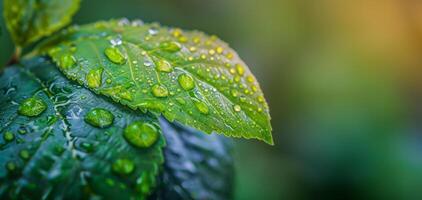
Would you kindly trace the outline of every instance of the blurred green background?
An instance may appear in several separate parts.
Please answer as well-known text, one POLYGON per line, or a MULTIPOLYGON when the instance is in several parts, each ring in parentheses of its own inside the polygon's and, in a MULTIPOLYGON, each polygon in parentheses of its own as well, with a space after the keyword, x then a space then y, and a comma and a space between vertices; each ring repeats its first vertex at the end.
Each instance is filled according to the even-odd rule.
MULTIPOLYGON (((269 103, 276 146, 270 146, 258 141, 237 139, 235 148, 236 169, 236 200, 307 199, 422 199, 422 1, 414 0, 258 0, 93 0, 84 0, 74 22, 81 24, 102 19, 125 17, 190 29, 197 29, 217 35, 236 49, 257 77, 269 103)), ((0 63, 5 63, 10 56, 13 49, 1 19, 0 63)))

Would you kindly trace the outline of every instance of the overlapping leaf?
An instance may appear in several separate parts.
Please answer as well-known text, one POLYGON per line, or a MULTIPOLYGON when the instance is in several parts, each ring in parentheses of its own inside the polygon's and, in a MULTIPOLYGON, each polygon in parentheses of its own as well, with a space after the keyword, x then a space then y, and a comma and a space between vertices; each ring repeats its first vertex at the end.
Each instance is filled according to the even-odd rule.
POLYGON ((4 17, 8 28, 15 43, 20 46, 25 46, 32 42, 36 41, 42 37, 47 36, 65 26, 71 21, 71 17, 75 14, 79 7, 80 0, 4 0, 4 17))
POLYGON ((137 113, 95 94, 90 91, 72 83, 62 76, 55 66, 41 58, 37 58, 20 66, 15 66, 7 68, 0 77, 0 136, 0 199, 88 199, 97 198, 118 199, 143 199, 151 192, 158 175, 160 165, 164 162, 162 149, 165 144, 156 117, 137 113), (123 129, 134 122, 140 122, 153 126, 159 135, 157 141, 147 148, 141 148, 133 146, 122 135, 123 129), (89 114, 94 108, 100 109, 104 112, 96 112, 99 118, 89 114))
POLYGON ((131 108, 163 114, 170 121, 175 120, 198 129, 207 133, 215 132, 235 137, 256 138, 272 144, 270 118, 268 108, 258 83, 245 64, 229 46, 215 36, 209 36, 197 31, 183 31, 179 29, 160 26, 156 24, 144 24, 140 21, 114 20, 107 22, 100 22, 79 27, 70 28, 57 37, 51 39, 40 47, 40 51, 48 51, 50 55, 67 77, 77 81, 95 92, 111 97, 116 101, 131 108))
POLYGON ((187 127, 177 123, 171 123, 161 118, 160 123, 162 128, 168 145, 165 147, 165 155, 166 161, 164 165, 164 171, 161 177, 161 186, 155 193, 152 199, 170 199, 174 200, 199 199, 207 199, 220 200, 233 199, 233 189, 234 173, 232 153, 232 140, 218 134, 206 135, 192 128, 187 127))

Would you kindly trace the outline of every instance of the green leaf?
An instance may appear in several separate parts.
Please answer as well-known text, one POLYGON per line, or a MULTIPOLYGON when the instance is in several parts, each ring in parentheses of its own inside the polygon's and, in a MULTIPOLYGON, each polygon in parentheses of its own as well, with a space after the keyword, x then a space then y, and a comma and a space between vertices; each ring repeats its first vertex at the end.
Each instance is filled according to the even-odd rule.
MULTIPOLYGON (((98 198, 115 199, 144 199, 153 191, 163 159, 163 147, 165 143, 156 117, 145 114, 141 115, 77 85, 68 81, 57 69, 54 65, 42 58, 36 58, 23 64, 24 66, 14 66, 6 68, 0 78, 0 117, 0 199, 94 199, 98 198), (149 146, 139 147, 132 145, 130 139, 126 139, 122 134, 135 123, 146 124, 155 131, 156 141, 149 146)), ((140 132, 129 132, 134 139, 136 133, 140 137, 151 137, 140 132)))
POLYGON ((3 13, 7 26, 16 45, 21 46, 25 46, 42 38, 43 37, 48 36, 70 23, 73 16, 79 8, 80 0, 4 0, 4 9, 3 13))
POLYGON ((51 39, 39 47, 39 51, 44 52, 48 50, 49 54, 68 78, 75 80, 94 91, 112 98, 116 101, 135 109, 162 114, 171 121, 176 120, 182 123, 196 128, 207 133, 215 132, 234 137, 256 138, 272 144, 270 117, 268 107, 258 83, 246 65, 230 47, 215 36, 209 36, 199 31, 183 31, 179 29, 160 26, 156 24, 144 24, 140 21, 114 20, 106 22, 101 22, 67 29, 60 35, 51 39))
POLYGON ((170 199, 174 200, 181 199, 209 199, 218 200, 233 199, 234 168, 232 154, 232 143, 231 139, 216 134, 210 135, 205 135, 199 131, 182 125, 177 123, 172 123, 162 118, 160 122, 167 144, 164 151, 166 160, 164 166, 164 171, 161 177, 161 186, 156 192, 152 199, 170 199))

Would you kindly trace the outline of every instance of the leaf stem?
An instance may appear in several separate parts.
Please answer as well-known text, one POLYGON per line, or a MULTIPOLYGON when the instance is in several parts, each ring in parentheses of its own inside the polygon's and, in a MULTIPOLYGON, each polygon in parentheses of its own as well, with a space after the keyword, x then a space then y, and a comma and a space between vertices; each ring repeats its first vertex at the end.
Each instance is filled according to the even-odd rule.
POLYGON ((20 46, 16 46, 15 49, 14 53, 11 58, 8 62, 6 66, 12 65, 18 63, 20 59, 22 52, 22 48, 20 46))

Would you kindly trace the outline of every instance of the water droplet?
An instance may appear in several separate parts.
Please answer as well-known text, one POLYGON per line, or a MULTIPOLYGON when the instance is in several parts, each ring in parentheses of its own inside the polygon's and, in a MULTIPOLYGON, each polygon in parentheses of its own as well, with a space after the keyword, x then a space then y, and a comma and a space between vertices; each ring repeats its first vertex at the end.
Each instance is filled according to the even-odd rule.
POLYGON ((178 82, 183 89, 187 91, 188 91, 194 88, 195 87, 195 83, 193 79, 190 75, 186 74, 182 74, 178 76, 178 82))
POLYGON ((86 114, 84 119, 87 123, 92 125, 96 127, 103 128, 110 126, 113 123, 114 119, 114 115, 109 111, 105 109, 101 108, 96 108, 94 109, 93 109, 86 114))
POLYGON ((263 103, 264 102, 264 98, 262 96, 258 96, 257 98, 258 102, 263 103))
POLYGON ((115 38, 110 40, 110 42, 112 45, 113 46, 121 45, 122 44, 122 40, 121 37, 117 37, 115 38))
POLYGON ((67 54, 60 56, 60 67, 62 67, 64 69, 68 69, 74 66, 75 64, 75 58, 71 55, 67 54))
POLYGON ((158 71, 165 72, 169 73, 169 72, 173 71, 173 68, 170 63, 165 60, 159 60, 156 66, 156 68, 158 71))
POLYGON ((199 111, 203 114, 209 114, 209 108, 206 103, 203 102, 197 99, 193 98, 192 100, 194 101, 194 104, 199 111))
POLYGON ((254 82, 254 77, 252 75, 248 75, 246 79, 247 79, 247 81, 251 83, 254 82))
POLYGON ((216 50, 218 54, 222 54, 224 50, 223 47, 217 47, 216 50))
POLYGON ((127 175, 133 172, 135 168, 135 166, 132 160, 126 159, 117 159, 112 165, 112 170, 116 173, 122 175, 127 175))
POLYGON ((233 54, 231 53, 227 53, 226 55, 226 59, 227 57, 230 61, 233 57, 233 54))
POLYGON ((182 30, 178 28, 177 28, 173 30, 172 35, 177 38, 178 36, 179 38, 182 34, 182 30))
POLYGON ((114 47, 107 47, 104 52, 104 53, 109 60, 114 63, 117 64, 121 65, 126 63, 126 59, 124 55, 118 48, 114 47))
POLYGON ((14 133, 13 133, 9 131, 8 131, 4 133, 3 138, 6 142, 10 142, 14 140, 15 136, 14 133))
POLYGON ((124 130, 124 136, 127 141, 131 144, 137 147, 144 148, 150 147, 152 145, 156 142, 159 136, 159 133, 156 127, 152 124, 145 122, 140 121, 136 121, 127 126, 124 130))
POLYGON ((236 90, 231 90, 231 94, 233 97, 237 97, 238 95, 238 91, 236 90))
POLYGON ((157 85, 152 86, 152 94, 156 97, 167 97, 169 94, 168 90, 165 86, 160 84, 155 84, 157 85))
POLYGON ((244 67, 240 64, 236 64, 236 69, 238 73, 238 74, 242 76, 244 73, 244 67))
POLYGON ((215 54, 215 50, 213 49, 211 49, 207 52, 211 55, 214 55, 215 54))
POLYGON ((186 101, 182 98, 178 97, 177 99, 176 97, 176 101, 182 105, 185 105, 186 103, 186 101))
POLYGON ((12 171, 16 170, 16 165, 13 161, 9 161, 6 163, 6 167, 8 171, 12 171))
POLYGON ((149 34, 153 36, 157 34, 158 32, 159 31, 155 28, 150 28, 148 31, 149 34))
POLYGON ((102 75, 103 69, 101 68, 97 69, 94 69, 90 70, 86 76, 87 86, 91 88, 97 88, 101 86, 102 82, 102 75))
POLYGON ((24 149, 20 151, 19 154, 20 158, 24 160, 28 160, 30 157, 29 151, 24 149))
POLYGON ((19 114, 30 117, 38 116, 39 115, 46 110, 47 106, 45 102, 42 100, 36 97, 32 97, 24 100, 20 105, 18 111, 19 114))
POLYGON ((161 43, 160 44, 160 48, 165 51, 172 52, 176 52, 180 51, 181 47, 181 45, 179 43, 175 42, 163 42, 161 43))
POLYGON ((235 110, 233 111, 240 112, 241 111, 241 107, 240 106, 236 104, 237 105, 234 105, 233 109, 235 110))

